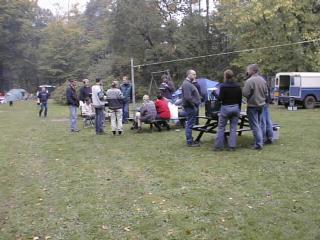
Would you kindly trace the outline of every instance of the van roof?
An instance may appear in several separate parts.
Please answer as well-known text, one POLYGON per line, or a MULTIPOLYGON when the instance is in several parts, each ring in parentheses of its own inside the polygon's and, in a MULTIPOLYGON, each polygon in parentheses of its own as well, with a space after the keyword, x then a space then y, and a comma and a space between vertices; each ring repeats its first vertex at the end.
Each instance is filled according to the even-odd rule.
POLYGON ((320 76, 320 72, 279 72, 281 73, 277 73, 276 76, 282 75, 297 76, 320 76))

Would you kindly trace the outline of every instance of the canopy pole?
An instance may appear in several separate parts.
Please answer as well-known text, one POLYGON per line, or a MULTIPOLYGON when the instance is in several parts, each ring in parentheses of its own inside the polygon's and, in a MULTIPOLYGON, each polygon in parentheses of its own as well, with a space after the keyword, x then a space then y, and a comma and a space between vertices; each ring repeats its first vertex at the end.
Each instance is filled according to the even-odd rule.
POLYGON ((131 75, 132 91, 132 95, 133 109, 136 110, 136 105, 135 92, 135 88, 134 73, 134 65, 133 58, 131 58, 131 75))

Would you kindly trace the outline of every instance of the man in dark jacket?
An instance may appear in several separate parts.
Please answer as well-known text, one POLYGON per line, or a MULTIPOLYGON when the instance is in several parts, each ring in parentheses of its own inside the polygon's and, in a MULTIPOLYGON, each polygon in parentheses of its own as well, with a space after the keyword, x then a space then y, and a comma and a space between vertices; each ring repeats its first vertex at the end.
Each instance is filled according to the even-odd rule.
POLYGON ((67 89, 66 93, 67 103, 69 107, 70 113, 70 131, 73 132, 77 132, 81 131, 77 128, 77 109, 79 106, 79 100, 76 91, 77 80, 72 80, 70 81, 70 85, 67 89))
POLYGON ((192 136, 192 129, 195 123, 197 118, 197 114, 200 103, 201 102, 200 95, 197 89, 192 83, 192 82, 196 77, 196 72, 193 70, 188 70, 187 72, 187 76, 182 85, 182 104, 186 113, 187 117, 187 123, 185 129, 186 138, 187 146, 192 147, 200 147, 199 143, 194 142, 192 136))
POLYGON ((131 84, 130 84, 127 76, 124 76, 123 79, 123 83, 120 87, 120 89, 123 95, 123 118, 122 122, 124 123, 128 123, 129 113, 129 104, 132 98, 132 88, 131 84))
POLYGON ((83 82, 84 85, 80 88, 79 100, 83 102, 84 103, 87 98, 91 98, 92 92, 91 88, 89 84, 89 80, 88 79, 84 79, 83 82))
POLYGON ((168 100, 172 100, 172 94, 174 93, 175 89, 174 83, 173 82, 168 75, 162 75, 161 80, 162 78, 162 82, 160 86, 160 89, 162 93, 162 96, 168 99, 168 100))
POLYGON ((37 96, 39 99, 40 107, 39 116, 40 118, 43 111, 44 109, 44 115, 45 119, 47 117, 48 105, 48 100, 50 96, 49 92, 43 87, 40 92, 39 92, 37 96))

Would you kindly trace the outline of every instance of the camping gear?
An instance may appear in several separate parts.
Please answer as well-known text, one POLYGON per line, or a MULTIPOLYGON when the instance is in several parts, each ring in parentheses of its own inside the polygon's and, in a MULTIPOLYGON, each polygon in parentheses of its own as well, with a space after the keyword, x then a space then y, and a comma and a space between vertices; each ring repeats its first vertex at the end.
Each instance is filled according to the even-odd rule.
MULTIPOLYGON (((201 91, 201 95, 205 103, 208 99, 209 101, 212 90, 213 89, 219 85, 219 82, 203 78, 199 78, 201 79, 196 79, 200 87, 201 91)), ((179 89, 175 91, 172 95, 173 99, 174 102, 178 101, 177 100, 182 98, 182 93, 181 86, 179 89)))
POLYGON ((6 102, 13 102, 21 100, 26 100, 28 97, 28 92, 26 90, 22 89, 11 89, 10 91, 6 93, 5 98, 6 102))

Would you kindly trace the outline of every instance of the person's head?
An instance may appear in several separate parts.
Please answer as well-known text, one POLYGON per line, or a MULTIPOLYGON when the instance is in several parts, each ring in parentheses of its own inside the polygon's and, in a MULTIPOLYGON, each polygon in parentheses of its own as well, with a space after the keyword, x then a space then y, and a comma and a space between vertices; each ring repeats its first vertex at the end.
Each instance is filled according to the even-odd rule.
POLYGON ((161 79, 163 83, 164 81, 166 84, 169 80, 169 76, 165 74, 161 76, 161 79))
POLYGON ((162 92, 158 92, 157 95, 157 99, 161 100, 162 98, 163 100, 163 96, 162 92))
POLYGON ((246 73, 248 77, 250 77, 255 74, 258 74, 259 72, 259 68, 257 64, 251 64, 247 66, 247 73, 246 73))
POLYGON ((90 97, 86 97, 85 100, 85 102, 88 106, 91 102, 91 101, 90 97))
POLYGON ((128 84, 129 83, 128 76, 123 76, 123 82, 124 84, 128 84))
POLYGON ((96 78, 96 84, 101 85, 102 85, 102 79, 100 78, 96 78))
POLYGON ((89 86, 89 79, 83 79, 83 83, 85 86, 89 86))
POLYGON ((117 81, 113 81, 111 85, 112 88, 117 88, 118 86, 118 82, 117 81))
POLYGON ((44 88, 43 86, 41 89, 42 92, 45 92, 46 90, 45 86, 44 88))
POLYGON ((187 75, 186 73, 188 79, 192 81, 196 78, 196 71, 195 71, 191 69, 187 71, 187 75))
POLYGON ((77 81, 75 79, 71 79, 73 80, 70 80, 70 85, 72 88, 76 88, 77 84, 77 81))
POLYGON ((150 100, 150 99, 148 95, 144 95, 143 97, 143 101, 145 101, 145 102, 150 100))
POLYGON ((227 82, 234 82, 234 74, 232 70, 229 69, 225 71, 224 74, 224 81, 227 82))

